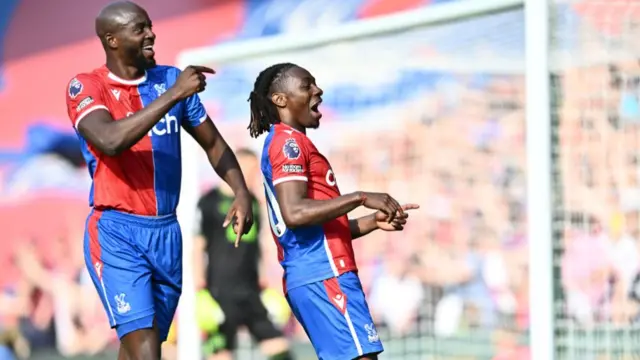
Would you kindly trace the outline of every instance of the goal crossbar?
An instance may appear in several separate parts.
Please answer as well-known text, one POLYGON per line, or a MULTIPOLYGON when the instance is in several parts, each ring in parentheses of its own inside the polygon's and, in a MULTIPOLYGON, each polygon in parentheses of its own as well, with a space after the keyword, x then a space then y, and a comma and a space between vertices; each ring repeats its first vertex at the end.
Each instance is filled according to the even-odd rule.
POLYGON ((467 18, 521 8, 525 4, 523 0, 462 0, 444 5, 426 7, 422 9, 400 12, 392 15, 364 20, 317 31, 310 38, 309 33, 300 33, 288 35, 278 35, 225 44, 192 49, 182 52, 178 58, 179 67, 184 67, 196 61, 200 63, 225 62, 249 59, 258 56, 264 56, 277 53, 321 46, 366 37, 378 36, 451 21, 459 21, 467 18))

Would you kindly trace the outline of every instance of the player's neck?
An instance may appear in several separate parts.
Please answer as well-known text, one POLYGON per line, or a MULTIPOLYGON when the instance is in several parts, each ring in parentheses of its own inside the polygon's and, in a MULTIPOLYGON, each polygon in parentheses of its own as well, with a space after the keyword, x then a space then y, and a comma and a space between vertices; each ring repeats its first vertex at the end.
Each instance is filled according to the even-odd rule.
POLYGON ((123 63, 112 58, 107 57, 106 66, 109 71, 118 77, 125 80, 135 80, 140 78, 145 75, 145 70, 131 66, 123 64, 123 63))
POLYGON ((281 121, 281 123, 298 131, 304 134, 306 134, 306 130, 305 128, 298 124, 296 124, 290 121, 281 121))

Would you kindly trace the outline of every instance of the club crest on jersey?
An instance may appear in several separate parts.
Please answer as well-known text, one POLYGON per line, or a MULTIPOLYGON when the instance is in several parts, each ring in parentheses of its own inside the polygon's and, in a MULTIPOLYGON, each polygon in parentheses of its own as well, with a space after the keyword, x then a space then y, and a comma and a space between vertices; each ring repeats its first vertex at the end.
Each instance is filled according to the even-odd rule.
POLYGON ((83 85, 80 81, 75 78, 73 79, 72 79, 69 85, 68 93, 70 98, 74 99, 81 93, 83 89, 83 85))
POLYGON ((155 83, 154 88, 156 91, 158 96, 160 96, 166 92, 166 86, 163 82, 163 84, 156 84, 155 83))
POLYGON ((290 159, 291 160, 295 160, 299 158, 301 153, 300 149, 295 139, 294 138, 290 138, 288 139, 287 139, 284 145, 282 150, 286 158, 290 159))

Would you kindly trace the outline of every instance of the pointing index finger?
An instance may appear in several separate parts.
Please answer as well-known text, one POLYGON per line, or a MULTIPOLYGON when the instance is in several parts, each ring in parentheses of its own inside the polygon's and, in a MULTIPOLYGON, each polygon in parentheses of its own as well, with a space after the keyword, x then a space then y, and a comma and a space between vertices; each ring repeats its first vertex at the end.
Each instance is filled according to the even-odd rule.
POLYGON ((237 235, 235 243, 235 247, 237 248, 238 247, 242 237, 244 235, 244 231, 245 223, 244 219, 238 217, 237 222, 238 225, 237 232, 236 236, 237 235))
POLYGON ((403 206, 402 204, 402 209, 405 210, 411 210, 418 209, 421 207, 417 204, 404 204, 403 206))
POLYGON ((199 73, 207 73, 214 74, 216 73, 215 70, 205 66, 199 66, 195 65, 191 67, 199 73))

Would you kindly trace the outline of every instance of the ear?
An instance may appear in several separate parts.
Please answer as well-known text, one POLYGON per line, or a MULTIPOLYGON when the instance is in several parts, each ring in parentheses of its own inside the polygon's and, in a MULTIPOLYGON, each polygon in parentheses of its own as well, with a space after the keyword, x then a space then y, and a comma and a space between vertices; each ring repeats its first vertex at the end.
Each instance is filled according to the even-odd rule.
POLYGON ((111 33, 106 33, 104 37, 105 41, 105 42, 109 48, 113 49, 117 49, 118 45, 118 41, 115 36, 111 33))
POLYGON ((272 94, 271 99, 272 101, 277 107, 282 108, 286 107, 287 102, 287 98, 285 94, 280 92, 276 92, 272 94))

